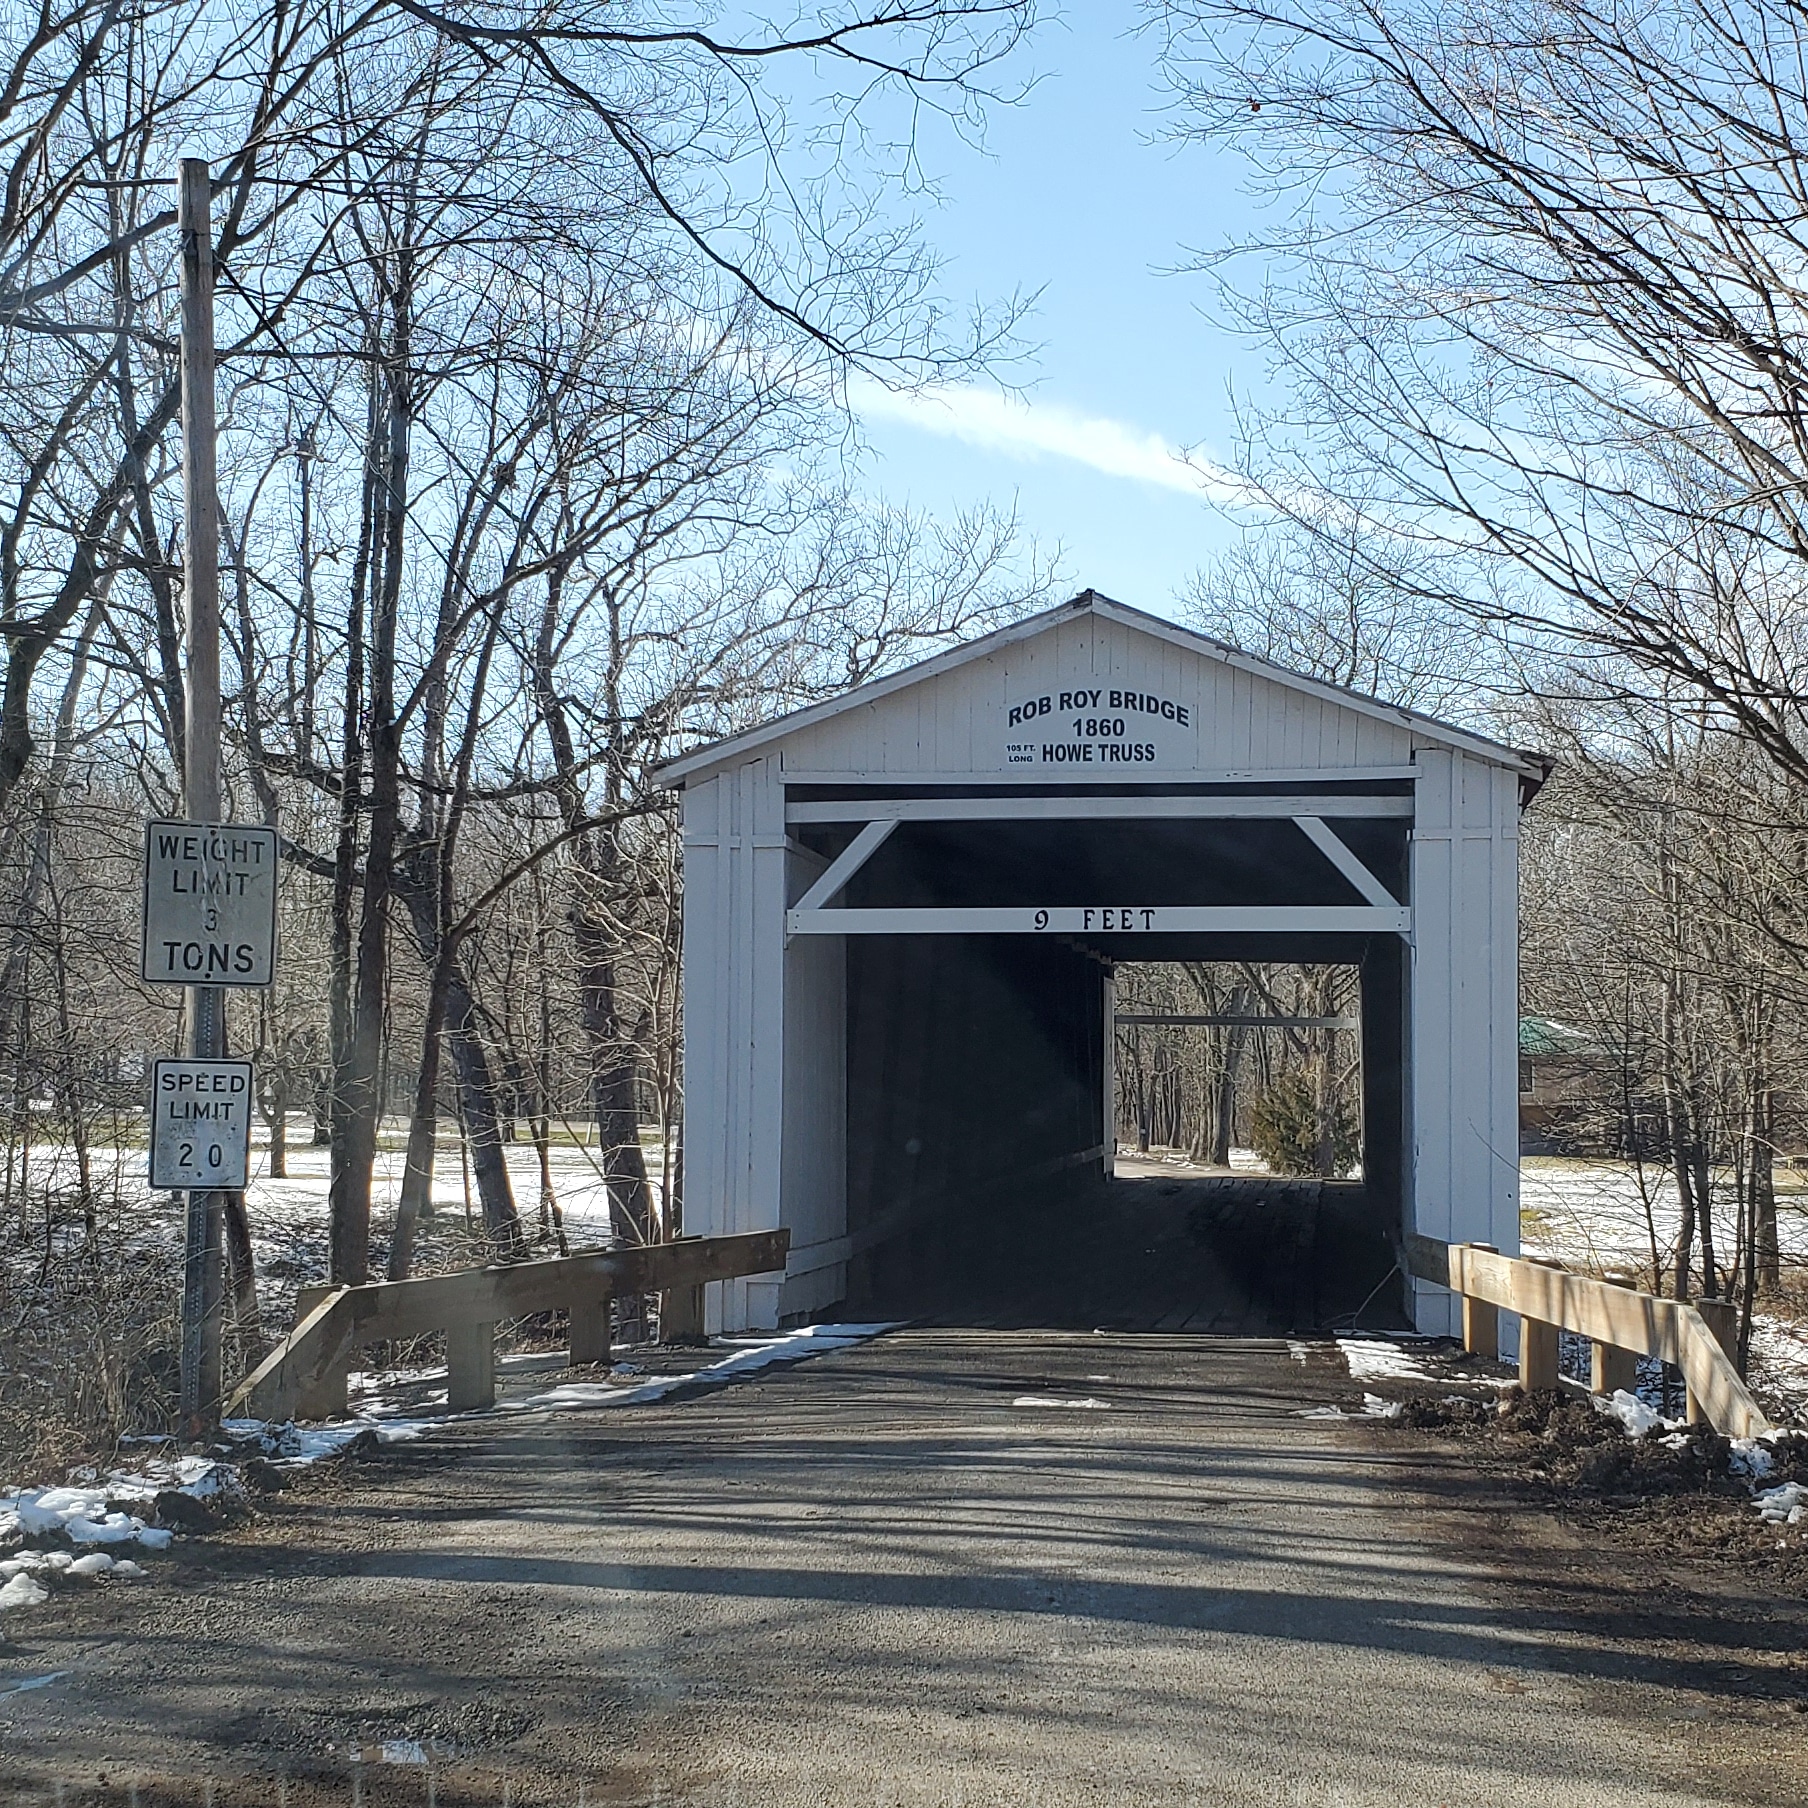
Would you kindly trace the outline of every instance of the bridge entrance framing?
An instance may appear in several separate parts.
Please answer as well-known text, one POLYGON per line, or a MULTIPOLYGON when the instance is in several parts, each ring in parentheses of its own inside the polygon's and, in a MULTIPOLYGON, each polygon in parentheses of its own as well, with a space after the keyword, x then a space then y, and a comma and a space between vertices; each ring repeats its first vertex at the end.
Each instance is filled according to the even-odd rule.
POLYGON ((1071 603, 773 724, 685 755, 661 775, 685 793, 685 1229, 712 1235, 786 1227, 792 1244, 785 1278, 726 1281, 710 1291, 711 1328, 754 1328, 859 1295, 876 1250, 922 1236, 928 1223, 1009 1222, 1033 1238, 1024 1202, 1102 1180, 1109 1167, 1110 971, 1118 960, 1338 961, 1362 972, 1365 1189, 1405 1307, 1422 1330, 1456 1329, 1448 1291, 1409 1273, 1403 1252, 1411 1234, 1517 1249, 1516 850, 1518 810, 1545 776, 1543 762, 1460 729, 1304 678, 1088 592, 1071 603))

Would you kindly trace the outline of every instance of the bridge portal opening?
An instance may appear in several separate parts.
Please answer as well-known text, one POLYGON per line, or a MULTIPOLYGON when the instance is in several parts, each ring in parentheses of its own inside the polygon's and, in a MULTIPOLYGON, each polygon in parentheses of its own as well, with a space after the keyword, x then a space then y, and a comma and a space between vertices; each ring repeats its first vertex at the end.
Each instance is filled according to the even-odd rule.
POLYGON ((1342 959, 1269 960, 1216 960, 1208 937, 1179 938, 1163 961, 1118 960, 1105 937, 849 937, 846 966, 848 1309, 859 1314, 933 1316, 969 1322, 1276 1334, 1338 1324, 1397 1325, 1409 1322, 1396 1264, 1403 1205, 1402 978, 1398 937, 1377 937, 1342 959))

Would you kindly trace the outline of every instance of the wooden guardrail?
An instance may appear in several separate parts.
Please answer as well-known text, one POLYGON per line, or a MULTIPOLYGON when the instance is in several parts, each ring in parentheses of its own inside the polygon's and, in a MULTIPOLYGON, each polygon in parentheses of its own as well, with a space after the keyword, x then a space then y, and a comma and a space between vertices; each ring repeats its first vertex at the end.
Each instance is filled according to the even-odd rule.
POLYGON ((1601 1280, 1569 1272, 1559 1262, 1504 1256, 1486 1245, 1445 1243, 1420 1236, 1407 1237, 1407 1266, 1416 1277, 1448 1287, 1464 1299, 1464 1347, 1492 1358, 1498 1354, 1498 1313, 1504 1309, 1521 1315, 1520 1375, 1527 1390, 1558 1385, 1558 1331, 1566 1330, 1591 1340, 1591 1385, 1598 1393, 1631 1386, 1636 1355, 1653 1356, 1676 1366, 1685 1378, 1689 1422, 1706 1421, 1728 1437, 1750 1437, 1773 1428, 1742 1380, 1729 1351, 1735 1334, 1732 1307, 1725 1301, 1676 1301, 1644 1292, 1626 1280, 1601 1280))
POLYGON ((448 1342, 448 1406, 458 1412, 495 1404, 494 1332, 497 1321, 560 1308, 570 1313, 570 1360, 573 1365, 608 1360, 611 1304, 615 1294, 663 1292, 668 1298, 668 1316, 694 1332, 702 1329, 701 1290, 709 1281, 783 1271, 791 1233, 784 1229, 733 1236, 709 1237, 476 1269, 403 1281, 303 1289, 295 1327, 234 1393, 225 1414, 270 1418, 339 1416, 346 1410, 346 1373, 352 1353, 363 1345, 445 1331, 448 1342))

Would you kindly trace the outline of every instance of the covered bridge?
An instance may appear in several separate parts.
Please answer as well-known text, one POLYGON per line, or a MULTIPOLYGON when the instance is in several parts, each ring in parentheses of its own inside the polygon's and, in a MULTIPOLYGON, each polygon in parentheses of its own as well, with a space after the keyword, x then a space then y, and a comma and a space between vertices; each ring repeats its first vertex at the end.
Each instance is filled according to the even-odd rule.
POLYGON ((1440 1333, 1452 1329, 1450 1296, 1404 1274, 1403 1232, 1517 1248, 1517 832, 1519 812, 1544 775, 1536 758, 1434 720, 1296 674, 1091 593, 896 674, 679 758, 661 776, 684 792, 685 1231, 704 1235, 789 1227, 787 1272, 712 1286, 710 1329, 760 1327, 827 1308, 907 1310, 939 1298, 938 1282, 1004 1276, 1125 1231, 1095 1204, 1112 1185, 1113 970, 1126 961, 1336 962, 1359 972, 1362 1175, 1317 1257, 1296 1237, 1266 1259, 1337 1264, 1348 1300, 1440 1333))

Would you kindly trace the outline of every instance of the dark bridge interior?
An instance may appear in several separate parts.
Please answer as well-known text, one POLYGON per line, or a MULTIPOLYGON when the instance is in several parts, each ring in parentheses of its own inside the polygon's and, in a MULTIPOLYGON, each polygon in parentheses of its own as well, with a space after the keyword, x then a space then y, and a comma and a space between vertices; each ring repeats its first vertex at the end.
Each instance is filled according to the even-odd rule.
MULTIPOLYGON (((1180 1329, 1273 1334, 1359 1321, 1367 1326, 1408 1324, 1396 1263, 1406 1146, 1404 1064, 1407 967, 1398 936, 1286 935, 850 936, 847 941, 848 1311, 985 1324, 1180 1329), (1115 961, 1347 962, 1361 972, 1362 1180, 1353 1182, 1190 1176, 1108 1180, 1104 981, 1115 961)), ((1358 902, 1347 883, 1289 822, 1185 821, 906 823, 849 886, 847 906, 1309 904, 1358 902)), ((1338 821, 1336 828, 1396 895, 1404 895, 1405 833, 1400 819, 1338 821)))

